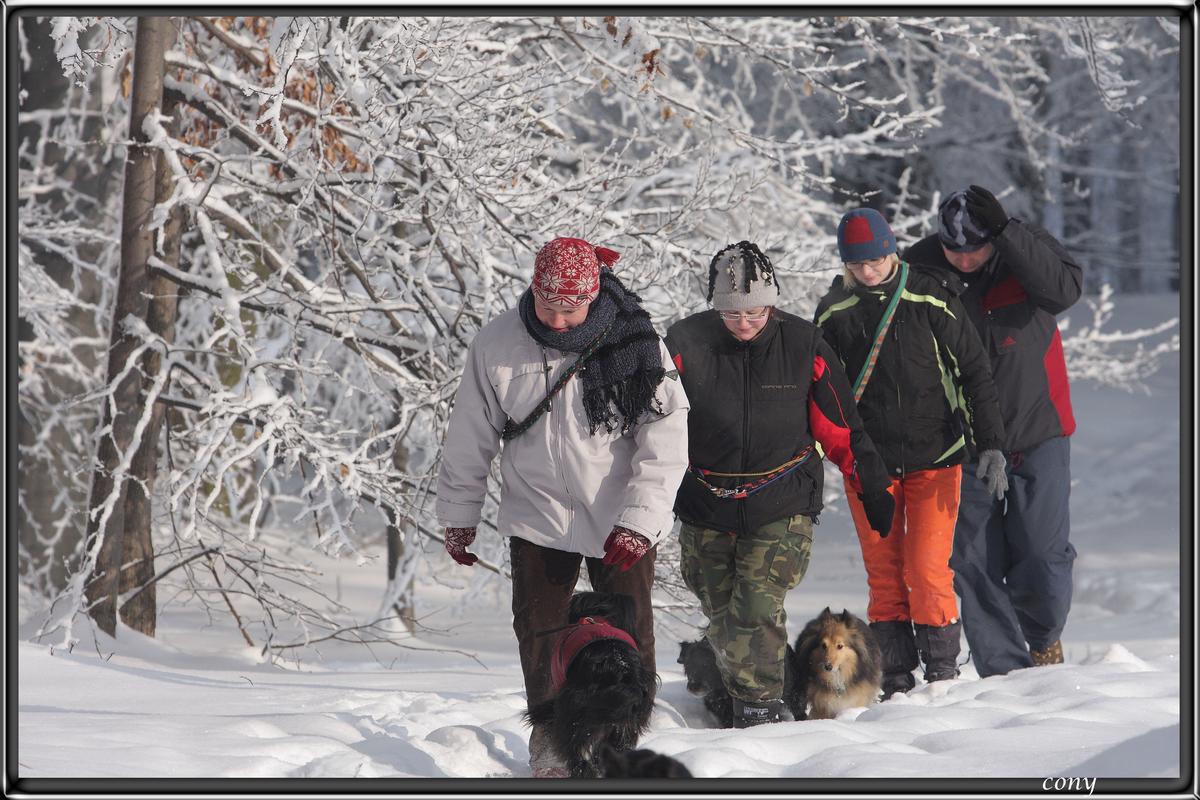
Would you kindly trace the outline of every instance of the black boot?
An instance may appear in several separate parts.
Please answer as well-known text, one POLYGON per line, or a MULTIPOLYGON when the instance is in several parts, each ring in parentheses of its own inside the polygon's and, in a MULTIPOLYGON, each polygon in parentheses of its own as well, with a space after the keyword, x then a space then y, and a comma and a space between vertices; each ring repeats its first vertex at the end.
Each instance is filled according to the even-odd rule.
POLYGON ((883 694, 881 698, 885 701, 897 692, 905 693, 915 686, 915 680, 911 672, 918 666, 918 656, 912 623, 908 621, 885 621, 869 623, 881 650, 882 686, 883 694))
POLYGON ((733 698, 733 728, 746 728, 768 723, 781 721, 781 712, 783 708, 782 700, 774 700, 751 702, 733 698))
POLYGON ((920 657, 925 666, 924 676, 927 683, 956 678, 959 674, 957 663, 960 647, 961 622, 957 620, 947 625, 938 627, 920 624, 915 625, 916 642, 920 657))

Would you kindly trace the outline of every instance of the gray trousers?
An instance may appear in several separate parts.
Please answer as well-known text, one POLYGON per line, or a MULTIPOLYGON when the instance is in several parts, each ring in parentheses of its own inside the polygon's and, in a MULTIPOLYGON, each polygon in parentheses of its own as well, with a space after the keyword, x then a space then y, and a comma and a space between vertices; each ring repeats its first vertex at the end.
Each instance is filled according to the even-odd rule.
POLYGON ((964 464, 958 517, 950 566, 955 574, 954 586, 961 599, 961 616, 972 659, 981 678, 1033 665, 1029 649, 1044 649, 1060 639, 1070 609, 1072 589, 1072 566, 1077 553, 1069 540, 1070 445, 1067 437, 1056 437, 1009 458, 1009 489, 1003 502, 989 496, 985 484, 974 476, 978 464, 964 464))

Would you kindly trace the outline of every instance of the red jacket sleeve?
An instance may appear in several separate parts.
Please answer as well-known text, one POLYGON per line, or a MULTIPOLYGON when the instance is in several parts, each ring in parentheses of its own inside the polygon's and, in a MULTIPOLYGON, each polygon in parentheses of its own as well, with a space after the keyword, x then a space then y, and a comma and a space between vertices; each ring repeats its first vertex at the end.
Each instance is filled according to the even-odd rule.
POLYGON ((884 491, 891 485, 885 464, 863 427, 848 379, 840 362, 829 345, 821 338, 814 361, 811 386, 808 401, 809 426, 814 437, 820 444, 826 456, 838 466, 853 490, 867 494, 872 494, 884 491))

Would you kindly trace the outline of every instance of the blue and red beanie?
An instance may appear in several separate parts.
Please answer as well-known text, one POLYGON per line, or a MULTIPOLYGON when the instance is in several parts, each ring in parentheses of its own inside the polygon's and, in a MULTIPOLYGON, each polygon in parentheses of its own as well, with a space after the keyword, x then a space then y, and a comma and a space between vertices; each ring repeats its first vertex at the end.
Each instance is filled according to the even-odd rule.
POLYGON ((887 221, 878 211, 870 208, 858 208, 847 212, 840 221, 837 233, 840 258, 845 263, 850 263, 873 260, 897 252, 896 239, 887 221))

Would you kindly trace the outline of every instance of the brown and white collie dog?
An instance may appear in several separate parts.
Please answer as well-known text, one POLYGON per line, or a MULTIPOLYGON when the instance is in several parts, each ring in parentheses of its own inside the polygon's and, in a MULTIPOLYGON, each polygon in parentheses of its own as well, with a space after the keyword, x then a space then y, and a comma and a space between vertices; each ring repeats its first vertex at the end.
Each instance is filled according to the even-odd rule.
POLYGON ((832 719, 848 708, 869 706, 878 700, 881 689, 881 653, 873 632, 864 621, 847 611, 835 615, 827 606, 819 615, 808 623, 797 639, 794 650, 799 686, 803 686, 809 707, 807 719, 832 719))

